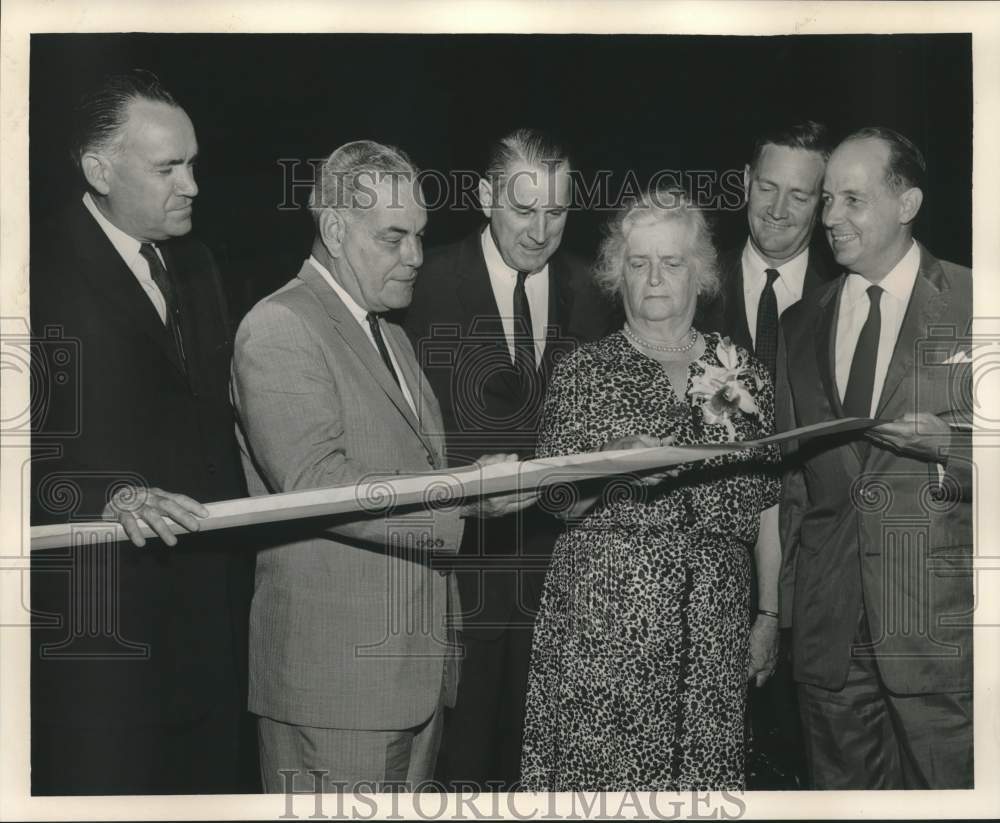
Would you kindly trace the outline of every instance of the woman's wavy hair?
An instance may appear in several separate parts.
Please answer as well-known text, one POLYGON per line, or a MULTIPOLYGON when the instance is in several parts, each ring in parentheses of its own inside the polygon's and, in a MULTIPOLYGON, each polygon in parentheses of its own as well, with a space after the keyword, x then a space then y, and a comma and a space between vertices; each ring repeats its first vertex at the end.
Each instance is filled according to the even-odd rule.
POLYGON ((697 282, 699 299, 708 299, 718 293, 720 285, 717 263, 717 255, 709 224, 703 210, 695 206, 684 190, 674 187, 649 190, 625 205, 605 226, 604 234, 593 269, 594 279, 599 288, 612 297, 620 300, 624 275, 625 249, 628 235, 636 226, 660 223, 680 222, 687 231, 690 241, 688 251, 697 282))

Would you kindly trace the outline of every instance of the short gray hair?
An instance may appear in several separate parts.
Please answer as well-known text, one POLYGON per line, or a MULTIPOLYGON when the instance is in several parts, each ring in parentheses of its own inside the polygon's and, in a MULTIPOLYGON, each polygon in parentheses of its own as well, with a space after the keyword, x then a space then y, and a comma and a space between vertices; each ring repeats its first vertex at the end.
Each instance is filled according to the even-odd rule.
POLYGON ((374 205, 373 188, 386 180, 396 176, 417 186, 419 170, 407 154, 399 148, 367 140, 348 142, 337 148, 317 170, 308 205, 317 224, 321 213, 328 208, 353 210, 368 208, 374 205))
POLYGON ((689 247, 700 298, 709 298, 718 293, 720 285, 717 264, 717 255, 709 226, 703 211, 695 206, 683 190, 672 187, 648 191, 629 203, 608 222, 593 270, 595 282, 603 292, 620 300, 624 273, 626 241, 630 232, 639 225, 678 222, 687 230, 690 243, 689 247))

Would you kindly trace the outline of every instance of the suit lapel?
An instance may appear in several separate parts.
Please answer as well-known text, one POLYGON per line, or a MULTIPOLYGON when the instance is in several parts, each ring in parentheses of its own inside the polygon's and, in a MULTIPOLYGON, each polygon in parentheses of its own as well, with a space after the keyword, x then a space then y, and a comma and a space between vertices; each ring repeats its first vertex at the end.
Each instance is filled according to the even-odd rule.
POLYGON ((145 335, 170 363, 178 377, 183 380, 185 376, 172 337, 156 311, 154 306, 136 278, 96 221, 81 203, 73 213, 81 258, 88 264, 80 267, 79 273, 88 279, 93 287, 103 293, 116 318, 132 326, 145 335))
POLYGON ((811 248, 807 250, 808 258, 807 266, 803 283, 803 295, 808 293, 822 284, 822 280, 817 259, 817 253, 811 248))
MULTIPOLYGON (((400 388, 392 378, 377 351, 352 314, 319 272, 308 261, 298 275, 312 291, 335 323, 335 331, 365 367, 375 382, 397 409, 425 446, 432 454, 436 453, 432 445, 421 430, 421 426, 415 417, 400 388)), ((398 342, 394 340, 393 352, 401 367, 406 359, 398 342)), ((414 387, 412 369, 407 387, 414 387)))
POLYGON ((725 328, 729 331, 732 341, 752 352, 753 343, 747 319, 742 266, 742 246, 729 251, 723 259, 725 328))
POLYGON ((459 274, 458 295, 463 312, 463 317, 470 318, 476 326, 477 337, 488 335, 501 341, 505 340, 502 324, 500 320, 500 310, 494 295, 481 246, 480 234, 476 232, 466 239, 462 247, 458 269, 459 274))
MULTIPOLYGON (((198 316, 206 310, 193 302, 193 297, 198 293, 191 281, 191 276, 198 276, 198 272, 186 263, 186 256, 177 241, 169 241, 160 246, 166 269, 171 275, 181 320, 181 333, 185 351, 187 379, 191 379, 192 369, 197 369, 200 365, 196 353, 202 350, 198 340, 199 330, 198 316)), ((176 348, 164 325, 164 339, 167 344, 168 355, 180 370, 182 365, 176 355, 176 348)))
MULTIPOLYGON (((836 339, 837 323, 846 277, 841 277, 820 300, 820 315, 816 348, 817 370, 830 407, 838 418, 846 416, 836 383, 836 339)), ((845 467, 849 473, 856 473, 865 461, 865 451, 861 442, 856 438, 849 441, 849 449, 841 449, 841 454, 845 460, 845 467), (855 464, 848 458, 849 454, 853 456, 855 464)))
MULTIPOLYGON (((481 232, 473 232, 463 244, 459 269, 458 295, 463 317, 471 324, 465 334, 470 343, 495 347, 501 350, 505 359, 509 361, 510 356, 501 316, 501 311, 496 301, 481 245, 481 232)), ((517 394, 521 391, 514 369, 508 369, 497 375, 510 393, 517 394)))
POLYGON ((557 253, 549 262, 549 288, 548 315, 545 330, 545 346, 542 357, 541 370, 546 385, 558 358, 559 353, 570 334, 569 321, 572 316, 572 310, 574 295, 571 285, 571 273, 562 261, 557 253))
POLYGON ((817 331, 816 366, 827 400, 837 417, 844 417, 844 412, 836 381, 836 328, 844 282, 843 279, 820 299, 820 317, 817 331))
POLYGON ((421 370, 417 361, 408 355, 410 345, 405 333, 399 326, 386 323, 386 334, 397 357, 402 379, 406 382, 417 409, 418 425, 416 432, 434 459, 434 468, 445 468, 443 439, 444 427, 433 393, 433 389, 421 370))
POLYGON ((877 416, 896 417, 909 407, 907 403, 892 404, 905 378, 913 374, 914 368, 915 348, 919 340, 926 335, 927 330, 948 306, 950 295, 940 263, 920 246, 920 267, 891 358, 877 409, 877 416), (893 405, 900 407, 898 415, 891 410, 893 405))

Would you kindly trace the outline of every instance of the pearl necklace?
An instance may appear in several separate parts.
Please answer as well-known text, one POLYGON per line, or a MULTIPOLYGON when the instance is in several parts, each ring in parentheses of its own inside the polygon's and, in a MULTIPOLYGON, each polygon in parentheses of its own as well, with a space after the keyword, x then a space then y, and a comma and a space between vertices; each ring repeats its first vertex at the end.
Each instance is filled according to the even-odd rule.
POLYGON ((669 346, 660 344, 656 344, 643 339, 630 329, 627 322, 623 328, 626 337, 639 346, 656 351, 663 352, 685 353, 691 350, 695 345, 698 339, 698 333, 693 327, 689 333, 689 339, 687 343, 679 346, 669 346))

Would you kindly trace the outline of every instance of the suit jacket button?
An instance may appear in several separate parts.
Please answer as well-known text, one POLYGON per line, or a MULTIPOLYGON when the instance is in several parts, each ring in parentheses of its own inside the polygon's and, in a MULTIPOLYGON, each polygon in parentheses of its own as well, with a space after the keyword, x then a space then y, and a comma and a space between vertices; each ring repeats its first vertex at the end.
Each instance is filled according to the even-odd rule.
POLYGON ((207 469, 210 474, 214 474, 217 470, 217 466, 214 462, 210 461, 207 465, 207 469))

